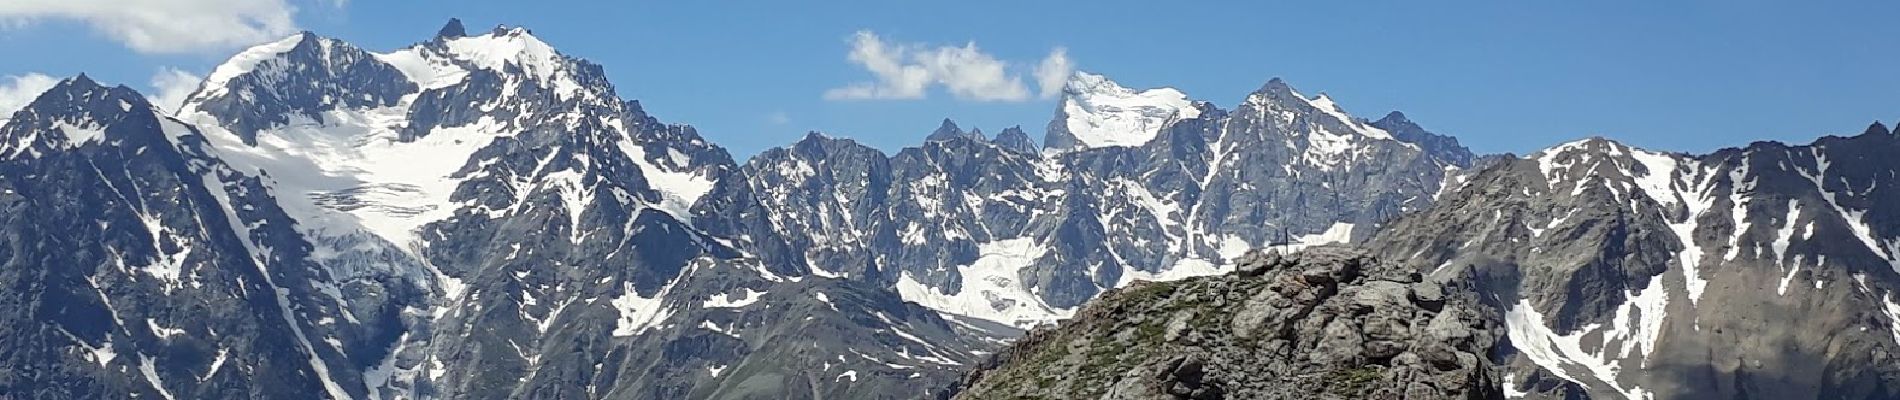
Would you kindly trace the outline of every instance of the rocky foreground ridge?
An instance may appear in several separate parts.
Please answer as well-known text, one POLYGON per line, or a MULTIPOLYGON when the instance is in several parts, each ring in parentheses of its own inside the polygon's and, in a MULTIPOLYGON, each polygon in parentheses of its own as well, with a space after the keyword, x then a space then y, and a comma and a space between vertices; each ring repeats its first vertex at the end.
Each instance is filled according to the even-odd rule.
POLYGON ((1057 327, 1035 330, 979 367, 953 395, 958 399, 1037 398, 1097 399, 1502 399, 1498 372, 1488 356, 1503 346, 1499 313, 1482 304, 1461 278, 1429 278, 1347 247, 1318 247, 1286 255, 1255 250, 1236 260, 1236 272, 1171 282, 1146 282, 1109 292, 1057 327))

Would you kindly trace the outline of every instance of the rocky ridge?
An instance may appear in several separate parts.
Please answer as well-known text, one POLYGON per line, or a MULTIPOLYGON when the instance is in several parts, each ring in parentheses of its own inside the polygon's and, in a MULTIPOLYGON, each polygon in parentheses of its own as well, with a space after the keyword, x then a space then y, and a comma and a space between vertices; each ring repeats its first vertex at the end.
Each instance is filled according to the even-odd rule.
POLYGON ((1237 270, 1224 275, 1165 282, 1142 282, 1106 293, 1058 327, 1037 329, 977 368, 955 399, 1046 398, 1153 399, 1499 399, 1503 397, 1490 356, 1504 344, 1496 311, 1481 302, 1462 280, 1429 280, 1396 264, 1383 263, 1349 247, 1318 247, 1290 254, 1254 251, 1236 261, 1237 270))

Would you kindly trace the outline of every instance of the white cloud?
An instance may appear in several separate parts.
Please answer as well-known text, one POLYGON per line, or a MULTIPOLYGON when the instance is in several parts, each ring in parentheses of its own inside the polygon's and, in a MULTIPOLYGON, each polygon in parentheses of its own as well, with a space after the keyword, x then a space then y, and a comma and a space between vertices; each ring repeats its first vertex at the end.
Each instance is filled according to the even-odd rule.
POLYGON ((777 111, 768 114, 766 117, 767 122, 773 125, 786 125, 791 123, 791 119, 787 113, 783 111, 777 111))
POLYGON ((47 75, 36 73, 28 73, 23 75, 9 76, 0 79, 0 120, 5 120, 11 118, 12 114, 29 104, 40 95, 57 84, 59 80, 47 75))
POLYGON ((166 112, 175 113, 189 95, 196 90, 203 80, 201 76, 171 67, 161 67, 152 77, 150 83, 153 90, 151 98, 154 104, 166 112))
MULTIPOLYGON (((1010 64, 980 50, 973 42, 958 46, 931 46, 919 44, 895 44, 886 42, 872 31, 859 31, 853 36, 852 49, 846 58, 873 74, 874 80, 857 82, 827 90, 823 98, 835 100, 890 99, 920 99, 926 97, 928 88, 939 85, 954 98, 979 101, 1022 101, 1030 99, 1031 95, 1020 74, 1011 72, 1010 64)), ((1069 68, 1063 49, 1058 49, 1049 57, 1060 57, 1062 68, 1069 68)))
POLYGON ((1035 68, 1034 73, 1040 89, 1040 98, 1045 99, 1052 99, 1061 94, 1064 86, 1074 70, 1074 66, 1067 56, 1065 48, 1057 47, 1035 68))
POLYGON ((136 51, 144 53, 189 53, 225 50, 284 37, 298 30, 292 18, 297 9, 283 0, 0 0, 0 28, 17 28, 39 20, 67 20, 80 22, 136 51))
POLYGON ((887 46, 876 34, 869 31, 858 31, 854 36, 852 49, 846 59, 861 65, 877 78, 878 82, 860 82, 829 90, 823 96, 828 99, 917 99, 924 97, 924 90, 933 81, 929 71, 921 65, 905 65, 902 59, 908 49, 904 46, 887 46))

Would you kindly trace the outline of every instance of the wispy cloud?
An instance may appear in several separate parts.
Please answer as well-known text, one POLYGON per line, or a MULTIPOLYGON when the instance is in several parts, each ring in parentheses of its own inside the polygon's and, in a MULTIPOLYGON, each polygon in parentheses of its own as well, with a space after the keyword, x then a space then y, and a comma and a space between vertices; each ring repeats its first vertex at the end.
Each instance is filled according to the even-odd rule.
POLYGON ((766 119, 767 122, 772 125, 786 125, 791 123, 791 119, 787 112, 781 111, 777 111, 767 114, 766 119))
POLYGON ((152 77, 150 83, 153 90, 151 98, 155 105, 169 113, 175 113, 190 94, 197 89, 204 78, 198 75, 171 67, 161 67, 152 77))
POLYGON ((1074 71, 1074 66, 1067 56, 1065 48, 1057 47, 1035 68, 1034 73, 1040 89, 1040 98, 1045 99, 1052 99, 1060 95, 1067 81, 1074 71))
POLYGON ((292 17, 297 8, 281 0, 0 0, 0 28, 15 29, 43 20, 66 20, 78 22, 141 53, 193 53, 225 50, 287 36, 297 29, 292 17))
POLYGON ((38 73, 29 73, 21 75, 9 76, 0 79, 0 120, 10 119, 12 114, 29 104, 40 95, 57 84, 59 80, 50 76, 38 73))
MULTIPOLYGON (((923 99, 932 86, 939 86, 955 98, 978 101, 1024 101, 1032 97, 1020 73, 1012 73, 1010 64, 984 52, 972 42, 959 46, 889 43, 872 31, 858 31, 853 36, 847 60, 871 73, 873 79, 827 90, 822 96, 828 100, 923 99)), ((1064 49, 1057 48, 1049 57, 1060 60, 1056 67, 1064 69, 1062 80, 1066 78, 1066 70, 1070 68, 1064 49)), ((1036 69, 1038 84, 1042 83, 1043 67, 1036 69)))

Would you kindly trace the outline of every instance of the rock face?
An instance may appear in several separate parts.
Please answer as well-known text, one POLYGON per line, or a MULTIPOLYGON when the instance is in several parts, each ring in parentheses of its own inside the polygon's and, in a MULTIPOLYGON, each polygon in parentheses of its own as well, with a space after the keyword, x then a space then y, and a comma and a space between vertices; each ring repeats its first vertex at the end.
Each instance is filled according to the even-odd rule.
POLYGON ((1900 140, 1881 125, 1854 137, 1826 137, 1805 146, 1763 142, 1702 155, 1652 152, 1601 139, 1581 140, 1488 167, 1442 195, 1434 208, 1393 221, 1367 244, 1384 259, 1397 260, 1431 276, 1476 275, 1481 296, 1499 303, 1512 351, 1505 354, 1504 391, 1524 398, 1675 399, 1801 398, 1900 398, 1900 283, 1900 218, 1899 165, 1886 156, 1900 151, 1900 140))
POLYGON ((1427 280, 1397 264, 1383 263, 1349 247, 1317 247, 1286 256, 1255 251, 1236 261, 1238 270, 1225 275, 1166 282, 1143 282, 1104 294, 1057 327, 1035 330, 978 368, 955 398, 964 399, 1063 398, 1138 399, 1503 399, 1497 374, 1488 357, 1503 348, 1498 312, 1480 301, 1464 280, 1427 280))

